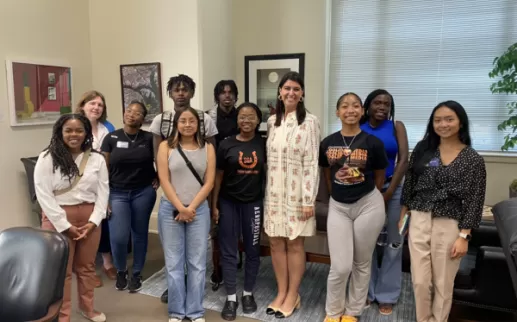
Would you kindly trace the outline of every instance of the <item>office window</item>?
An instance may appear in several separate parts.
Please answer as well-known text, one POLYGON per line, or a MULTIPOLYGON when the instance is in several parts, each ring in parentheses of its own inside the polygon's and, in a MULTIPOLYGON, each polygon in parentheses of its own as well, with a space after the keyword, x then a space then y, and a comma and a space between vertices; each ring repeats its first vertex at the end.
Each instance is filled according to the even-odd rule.
POLYGON ((334 114, 338 96, 348 91, 358 93, 364 101, 370 91, 383 87, 393 95, 395 103, 395 119, 403 121, 408 131, 410 150, 423 137, 431 111, 441 101, 456 100, 466 108, 469 117, 474 148, 480 151, 499 151, 504 139, 504 133, 497 130, 497 125, 507 117, 506 102, 517 99, 517 96, 493 95, 489 88, 493 80, 488 77, 494 58, 501 55, 511 44, 517 41, 517 0, 461 0, 449 1, 395 0, 385 1, 363 0, 331 0, 331 19, 328 108, 328 133, 340 130, 341 124, 334 114))

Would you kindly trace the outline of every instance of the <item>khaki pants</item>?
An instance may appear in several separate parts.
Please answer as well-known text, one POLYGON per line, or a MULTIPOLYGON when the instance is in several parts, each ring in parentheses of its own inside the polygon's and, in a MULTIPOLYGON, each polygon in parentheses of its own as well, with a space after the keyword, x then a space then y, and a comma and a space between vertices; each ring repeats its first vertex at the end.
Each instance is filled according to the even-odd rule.
POLYGON ((412 210, 409 229, 409 245, 411 264, 411 273, 416 305, 416 316, 418 322, 446 322, 450 313, 455 277, 459 268, 461 258, 451 259, 451 252, 454 242, 458 239, 459 230, 457 221, 449 218, 432 218, 431 212, 421 212, 412 210))
MULTIPOLYGON (((69 255, 63 295, 63 302, 59 316, 59 322, 70 322, 71 306, 72 272, 76 274, 78 287, 79 309, 85 312, 90 312, 94 310, 93 303, 93 299, 95 284, 95 259, 100 239, 101 228, 97 227, 93 231, 86 239, 75 241, 68 238, 69 244, 69 255)), ((68 221, 76 227, 80 227, 88 223, 89 218, 94 208, 94 204, 82 204, 71 206, 61 206, 66 212, 68 221)), ((42 220, 42 229, 55 230, 55 228, 43 213, 42 220)))

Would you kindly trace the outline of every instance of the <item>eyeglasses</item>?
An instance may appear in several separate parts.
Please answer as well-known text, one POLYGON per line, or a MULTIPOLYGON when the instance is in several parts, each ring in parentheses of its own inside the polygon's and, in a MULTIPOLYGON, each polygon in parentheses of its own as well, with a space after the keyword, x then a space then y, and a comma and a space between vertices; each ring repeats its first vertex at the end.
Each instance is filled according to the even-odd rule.
POLYGON ((143 116, 143 113, 139 111, 128 109, 126 109, 126 113, 139 117, 143 116))
POLYGON ((240 122, 247 121, 255 121, 257 119, 256 116, 239 116, 238 119, 238 121, 242 121, 240 122))

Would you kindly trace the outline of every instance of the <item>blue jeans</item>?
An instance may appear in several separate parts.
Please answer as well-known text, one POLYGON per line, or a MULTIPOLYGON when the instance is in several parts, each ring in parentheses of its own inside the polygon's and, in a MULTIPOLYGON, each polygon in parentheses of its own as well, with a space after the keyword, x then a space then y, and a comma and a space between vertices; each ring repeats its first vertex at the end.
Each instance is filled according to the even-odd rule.
POLYGON ((158 230, 164 252, 167 273, 168 291, 168 311, 169 317, 182 319, 187 318, 193 320, 204 316, 203 300, 205 287, 206 260, 208 244, 208 237, 210 226, 210 213, 207 200, 196 209, 196 218, 190 223, 178 222, 173 219, 173 212, 176 208, 166 198, 162 196, 159 208, 158 219, 158 230), (187 281, 185 286, 185 263, 187 271, 187 281))
POLYGON ((133 263, 132 272, 134 276, 138 276, 143 269, 146 257, 148 242, 148 233, 150 216, 156 200, 156 191, 150 184, 148 187, 132 190, 110 189, 110 204, 112 212, 109 222, 110 240, 114 265, 118 272, 122 272, 127 270, 127 264, 128 244, 131 232, 133 242, 133 263))
MULTIPOLYGON (((400 296, 402 277, 402 249, 404 238, 399 234, 398 225, 401 208, 400 201, 402 189, 402 184, 397 187, 387 205, 387 223, 385 228, 387 232, 387 239, 384 248, 383 256, 381 266, 378 268, 377 253, 377 246, 373 253, 371 275, 368 293, 368 298, 371 302, 376 301, 382 304, 395 304, 400 296)), ((389 187, 389 182, 383 186, 383 192, 389 187)))

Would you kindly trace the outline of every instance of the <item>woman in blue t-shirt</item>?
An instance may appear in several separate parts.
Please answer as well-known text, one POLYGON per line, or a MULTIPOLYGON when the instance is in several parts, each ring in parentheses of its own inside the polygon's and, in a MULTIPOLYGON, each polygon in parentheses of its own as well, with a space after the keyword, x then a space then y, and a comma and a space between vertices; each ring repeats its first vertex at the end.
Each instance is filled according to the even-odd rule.
POLYGON ((408 164, 408 141, 405 126, 401 121, 394 121, 395 107, 392 95, 384 89, 377 89, 368 95, 364 104, 364 115, 362 119, 361 130, 375 136, 383 141, 389 163, 386 171, 384 184, 381 191, 386 204, 387 221, 378 241, 377 246, 384 247, 382 263, 380 268, 377 261, 377 251, 373 252, 371 278, 368 295, 367 305, 374 301, 379 302, 379 312, 383 315, 391 315, 392 307, 398 300, 401 289, 402 259, 402 248, 403 240, 398 231, 398 224, 401 206, 400 202, 402 187, 402 183, 408 164))

